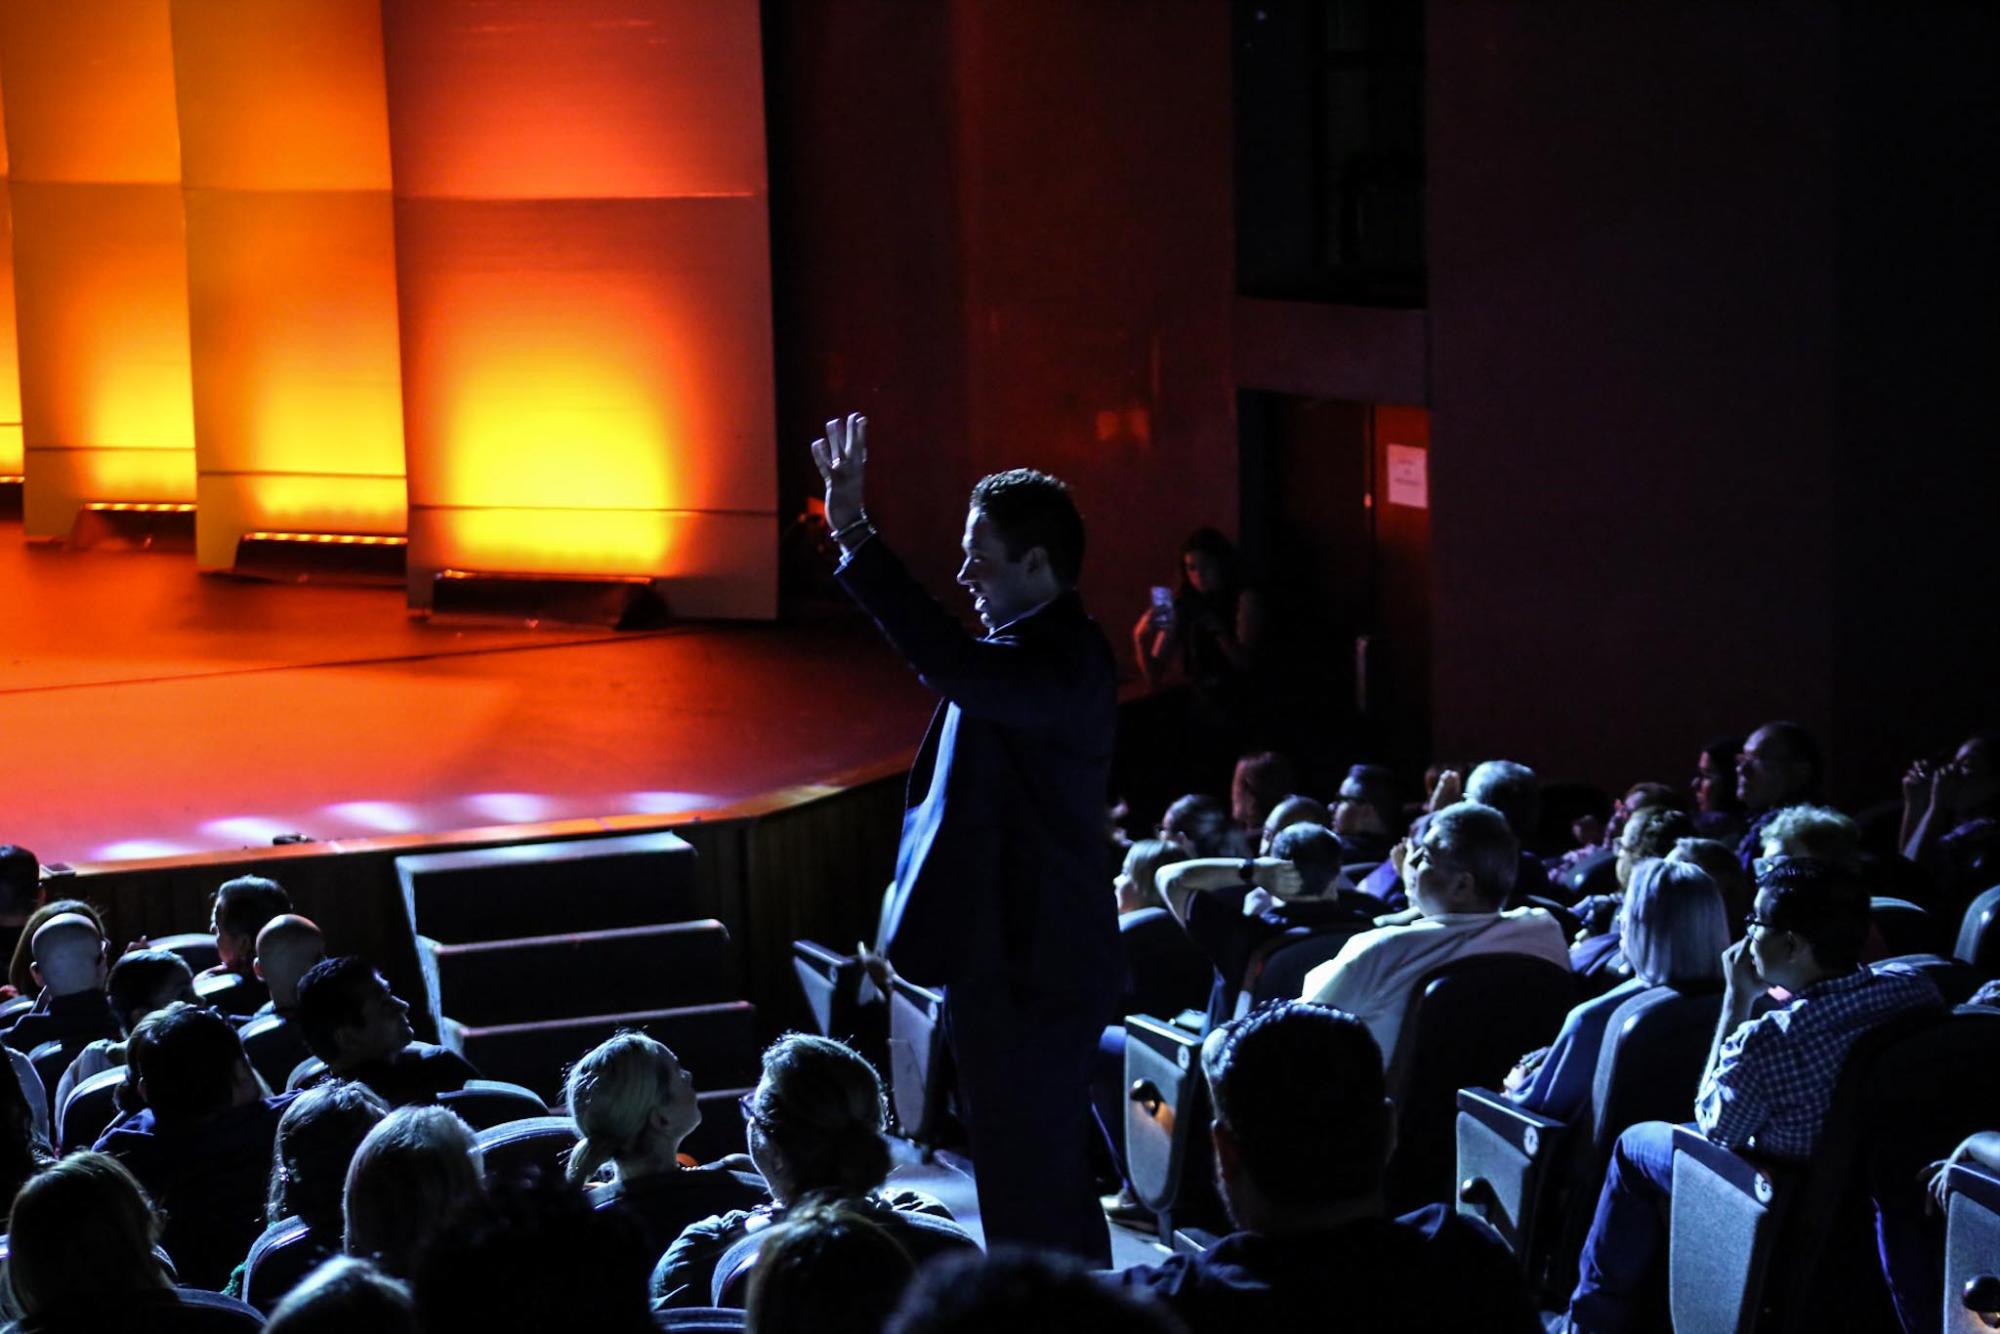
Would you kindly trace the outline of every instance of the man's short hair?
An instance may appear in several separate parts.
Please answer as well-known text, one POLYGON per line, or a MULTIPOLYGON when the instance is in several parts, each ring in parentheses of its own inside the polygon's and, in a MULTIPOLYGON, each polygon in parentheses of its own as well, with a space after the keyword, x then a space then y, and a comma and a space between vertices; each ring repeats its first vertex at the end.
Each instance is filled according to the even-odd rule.
POLYGON ((1281 830, 1291 825, 1304 822, 1330 827, 1331 812, 1326 804, 1309 795, 1293 793, 1279 800, 1271 809, 1266 821, 1266 827, 1277 820, 1277 828, 1281 830))
POLYGON ((838 1197, 816 1195, 787 1210, 781 1223, 765 1232, 748 1284, 745 1302, 748 1327, 769 1334, 878 1334, 917 1268, 910 1251, 878 1220, 875 1207, 838 1197))
POLYGON ((1351 1014, 1316 1002, 1290 1000, 1270 1003, 1215 1030, 1201 1049, 1215 1120, 1227 1129, 1238 1150, 1244 1172, 1264 1196, 1278 1204, 1307 1206, 1367 1197, 1379 1188, 1388 1156, 1390 1127, 1381 1050, 1365 1025, 1351 1014))
POLYGON ((1779 856, 1757 859, 1754 868, 1757 888, 1773 896, 1769 927, 1796 935, 1808 943, 1819 966, 1831 973, 1847 973, 1859 964, 1870 926, 1870 895, 1867 887, 1851 868, 1810 858, 1779 856))
POLYGON ((337 1030, 362 1023, 370 985, 377 976, 374 966, 363 956, 347 955, 327 958, 314 965, 299 979, 297 1008, 293 1017, 308 1049, 317 1057, 330 1063, 338 1056, 337 1030))
POLYGON ((245 1059, 235 1028, 215 1011, 178 1001, 142 1020, 134 1031, 137 1068, 146 1100, 160 1124, 186 1123, 229 1107, 234 1097, 237 1074, 245 1059))
POLYGON ((1861 832, 1857 823, 1842 812, 1828 807, 1812 805, 1797 805, 1784 808, 1769 820, 1761 834, 1759 852, 1767 856, 1785 855, 1815 859, 1858 871, 1862 863, 1861 832))
POLYGON ((1444 860, 1453 867, 1470 873, 1480 897, 1492 907, 1500 907, 1512 892, 1520 866, 1520 840, 1503 814, 1493 807, 1467 799, 1436 811, 1430 816, 1429 829, 1437 832, 1436 844, 1444 860))
POLYGON ((1494 808, 1502 814, 1519 839, 1524 841, 1536 835, 1540 817, 1540 794, 1537 776, 1530 767, 1509 760, 1489 760, 1476 766, 1467 778, 1464 789, 1465 799, 1494 808))
POLYGON ((1042 547, 1057 581, 1066 588, 1074 586, 1080 574, 1085 549, 1085 527, 1065 482, 1035 469, 1019 468, 985 476, 971 490, 970 507, 981 512, 992 525, 1011 561, 1018 561, 1030 548, 1042 547))
POLYGON ((130 950, 118 959, 110 968, 107 990, 115 1017, 122 1031, 129 1034, 153 1007, 152 1002, 169 991, 184 988, 191 994, 193 985, 192 971, 185 960, 170 951, 155 949, 130 950))
POLYGON ((216 891, 214 902, 214 916, 218 932, 254 938, 258 931, 273 918, 292 910, 289 895, 277 882, 262 876, 244 875, 224 882, 216 891))
POLYGON ((1276 835, 1271 846, 1271 855, 1291 862, 1298 870, 1302 879, 1301 893, 1310 898, 1324 894, 1340 873, 1343 848, 1339 839, 1329 828, 1309 822, 1298 822, 1287 826, 1276 835))
POLYGON ((1692 818, 1683 808, 1667 805, 1648 805, 1630 813, 1620 836, 1637 859, 1664 858, 1682 839, 1694 836, 1695 826, 1692 818))
POLYGON ((1195 855, 1202 858, 1244 856, 1248 851, 1240 829, 1235 825, 1225 804, 1218 798, 1204 794, 1187 794, 1173 801, 1163 814, 1160 826, 1163 832, 1180 834, 1188 839, 1195 849, 1195 855))
POLYGON ((1096 1334, 1180 1334, 1184 1326, 1162 1305, 1143 1301, 1112 1288, 1075 1259, 1058 1253, 1003 1247, 984 1257, 976 1252, 952 1252, 925 1264, 905 1291, 897 1309, 883 1329, 884 1334, 1017 1334, 1026 1329, 1054 1334, 1086 1329, 1096 1334))
POLYGON ((35 854, 26 848, 10 844, 0 844, 0 915, 25 917, 34 910, 39 893, 40 864, 35 854))
POLYGON ((1394 771, 1387 766, 1363 763, 1350 766, 1343 781, 1355 783, 1360 793, 1358 800, 1376 810, 1385 830, 1392 834, 1404 824, 1400 800, 1399 787, 1394 771))

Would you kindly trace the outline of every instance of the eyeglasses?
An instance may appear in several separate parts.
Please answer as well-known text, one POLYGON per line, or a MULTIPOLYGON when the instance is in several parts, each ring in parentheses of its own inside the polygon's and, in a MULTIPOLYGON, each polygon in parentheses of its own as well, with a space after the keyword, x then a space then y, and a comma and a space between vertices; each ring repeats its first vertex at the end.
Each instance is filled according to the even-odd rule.
POLYGON ((755 1089, 738 1096, 737 1104, 741 1115, 746 1125, 763 1125, 763 1120, 755 1110, 755 1089))
POLYGON ((1759 917, 1754 913, 1745 916, 1743 924, 1746 930, 1760 928, 1766 931, 1779 931, 1784 929, 1778 927, 1772 922, 1759 917))

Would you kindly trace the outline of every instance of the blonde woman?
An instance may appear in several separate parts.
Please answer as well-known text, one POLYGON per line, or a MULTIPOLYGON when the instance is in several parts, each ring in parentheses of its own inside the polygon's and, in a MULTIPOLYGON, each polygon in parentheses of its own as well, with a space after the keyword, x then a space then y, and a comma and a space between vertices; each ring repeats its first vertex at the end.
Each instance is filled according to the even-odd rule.
POLYGON ((660 1254, 691 1224, 713 1215, 754 1208, 769 1201, 765 1183, 745 1157, 735 1156, 701 1168, 682 1164, 679 1146, 702 1122, 692 1079, 668 1047, 643 1033, 620 1033, 578 1059, 566 1079, 565 1099, 580 1136, 567 1161, 567 1176, 574 1185, 586 1185, 608 1168, 613 1179, 589 1192, 595 1206, 624 1205, 645 1224, 654 1255, 660 1254))

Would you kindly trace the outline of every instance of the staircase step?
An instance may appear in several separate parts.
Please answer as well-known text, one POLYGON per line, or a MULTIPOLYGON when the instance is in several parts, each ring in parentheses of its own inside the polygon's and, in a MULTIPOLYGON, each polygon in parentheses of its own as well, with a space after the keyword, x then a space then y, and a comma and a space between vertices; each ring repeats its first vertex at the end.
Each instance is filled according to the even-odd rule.
POLYGON ((747 1001, 729 1002, 475 1027, 447 1021, 445 1038, 487 1077, 520 1083, 557 1105, 566 1068, 597 1044, 622 1030, 641 1031, 670 1046, 699 1087, 726 1088, 752 1084, 760 1064, 755 1007, 747 1001))
POLYGON ((729 999, 739 990, 728 932, 718 920, 706 920, 461 944, 423 943, 441 1009, 462 1023, 477 1026, 531 1022, 571 1014, 595 1015, 666 1009, 729 999))
POLYGON ((697 906, 696 853, 690 845, 669 833, 513 845, 488 849, 398 857, 394 863, 416 934, 440 941, 462 943, 542 936, 556 923, 577 931, 599 931, 708 916, 697 906))

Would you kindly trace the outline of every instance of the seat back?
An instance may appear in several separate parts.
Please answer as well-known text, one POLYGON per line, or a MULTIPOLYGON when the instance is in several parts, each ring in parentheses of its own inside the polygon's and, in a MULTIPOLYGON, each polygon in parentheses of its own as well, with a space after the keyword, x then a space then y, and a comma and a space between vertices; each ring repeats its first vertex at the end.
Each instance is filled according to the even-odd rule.
POLYGON ((121 1066, 102 1071, 74 1086, 68 1099, 58 1111, 55 1126, 58 1153, 63 1155, 92 1146, 117 1117, 116 1092, 125 1080, 127 1071, 121 1066))
POLYGON ((189 932, 151 938, 150 948, 167 951, 178 955, 196 975, 218 964, 220 960, 214 934, 202 932, 189 932))
POLYGON ((328 1254, 328 1245, 312 1235, 303 1219, 291 1217, 273 1224, 253 1243, 245 1262, 242 1283, 242 1299, 267 1315, 328 1254))
POLYGON ((22 1015, 33 1009, 36 999, 31 996, 19 996, 0 1004, 0 1031, 3 1031, 22 1015))
POLYGON ((325 1074, 328 1068, 325 1061, 317 1057, 308 1057, 293 1068, 287 1077, 284 1086, 286 1090, 297 1090, 305 1087, 325 1074))
POLYGON ((746 1312, 742 1309, 713 1307, 689 1307, 685 1308, 658 1308, 653 1313, 654 1326, 657 1330, 680 1334, 738 1334, 745 1329, 746 1312))
POLYGON ((1887 896, 1873 896, 1870 909, 1871 922, 1883 941, 1887 956, 1927 953, 1943 947, 1942 931, 1926 909, 1906 899, 1887 896))
POLYGON ((55 1113, 55 1099, 62 1076, 70 1064, 88 1043, 80 1039, 52 1039, 39 1044, 28 1053, 29 1059, 43 1085, 48 1113, 52 1121, 55 1113))
POLYGON ((1456 1198, 1456 1113, 1459 1088, 1498 1086, 1520 1053, 1544 1044, 1556 1034, 1577 996, 1575 978, 1565 967, 1531 956, 1501 953, 1463 957, 1428 973, 1416 985, 1387 1082, 1397 1109, 1397 1144, 1389 1165, 1387 1186, 1392 1213, 1456 1198))
POLYGON ((513 1180, 537 1174, 544 1179, 558 1179, 562 1176, 566 1154, 578 1141, 577 1126, 568 1116, 541 1115, 503 1123, 479 1131, 476 1137, 487 1179, 495 1182, 513 1180))
POLYGON ((938 992, 896 977, 891 988, 888 1045, 891 1107, 902 1135, 921 1145, 936 1148, 943 1138, 950 1094, 951 1070, 942 1023, 943 996, 938 992))
POLYGON ((1956 1164, 1945 1171, 1947 1234, 1944 1261, 1942 1329, 1948 1334, 1990 1334, 1994 1323, 1982 1318, 2000 1298, 2000 1176, 1990 1171, 1956 1164))
POLYGON ((1592 1164, 1599 1179, 1618 1135, 1631 1125, 1648 1120, 1682 1121, 1690 1117, 1723 999, 1720 989, 1686 992, 1663 986, 1637 993, 1619 1006, 1609 1020, 1593 1076, 1589 1144, 1592 1164))
POLYGON ((269 1014, 255 1017, 238 1031, 246 1056, 253 1068, 274 1093, 283 1091, 291 1071, 311 1056, 296 1025, 279 1015, 269 1014))
POLYGON ((1200 1179, 1190 1165, 1206 1163, 1210 1110, 1200 1062, 1201 1036, 1153 1016, 1126 1016, 1125 1083, 1129 1095, 1125 1107, 1125 1145, 1131 1189, 1138 1201, 1161 1217, 1164 1236, 1171 1236, 1171 1219, 1184 1205, 1190 1181, 1200 1179))
POLYGON ((1300 997, 1307 972, 1335 957, 1350 938, 1372 925, 1364 921, 1316 928, 1293 928, 1259 946, 1250 956, 1234 1013, 1239 1018, 1269 1000, 1300 997))
POLYGON ((816 1033, 843 1040, 852 1033, 854 1012, 858 1009, 858 996, 864 972, 857 956, 838 954, 814 942, 799 939, 793 942, 792 964, 816 1033))
POLYGON ((460 1089, 438 1095, 437 1104, 459 1115, 474 1131, 484 1131, 494 1127, 549 1116, 551 1110, 538 1095, 521 1085, 496 1080, 475 1079, 467 1081, 460 1089))
POLYGON ((1983 977, 2000 976, 2000 886, 1995 886, 1981 893, 1968 905, 1960 925, 1954 954, 1956 958, 1972 966, 1983 977))

